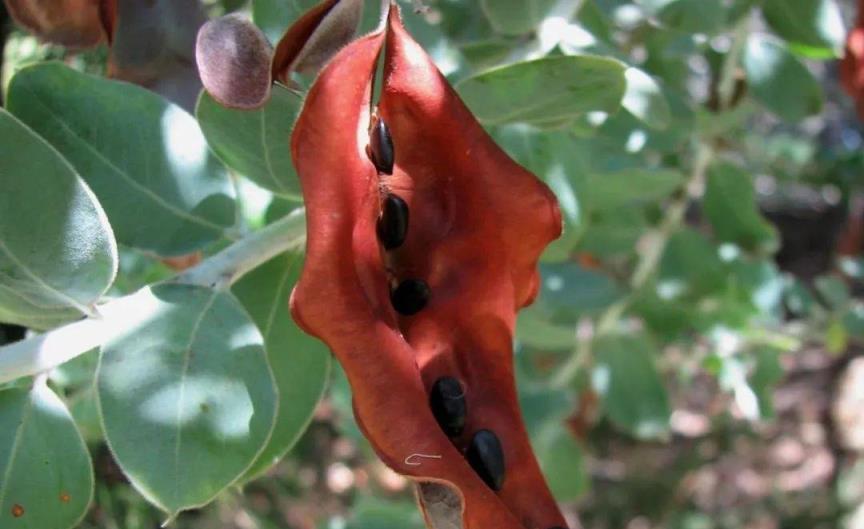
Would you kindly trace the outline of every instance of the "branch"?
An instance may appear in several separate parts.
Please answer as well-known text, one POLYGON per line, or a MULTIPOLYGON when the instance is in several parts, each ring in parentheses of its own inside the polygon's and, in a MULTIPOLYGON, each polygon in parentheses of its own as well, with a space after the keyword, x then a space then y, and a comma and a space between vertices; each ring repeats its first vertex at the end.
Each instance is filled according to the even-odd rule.
MULTIPOLYGON (((128 321, 136 319, 137 306, 132 301, 134 294, 111 300, 99 306, 99 313, 105 316, 101 318, 89 317, 60 327, 43 334, 0 347, 0 384, 22 377, 35 375, 46 372, 99 346, 110 340, 117 327, 116 322, 120 319, 128 321)), ((195 266, 166 281, 218 289, 227 289, 246 274, 279 254, 292 249, 300 248, 305 243, 305 217, 300 210, 247 236, 195 266)))
MULTIPOLYGON (((594 336, 607 334, 613 331, 640 290, 645 287, 656 272, 671 236, 683 225, 685 212, 689 202, 701 199, 705 185, 705 174, 714 156, 714 137, 697 141, 692 169, 685 192, 667 207, 665 214, 658 227, 647 235, 635 269, 630 279, 630 293, 610 306, 598 319, 592 333, 576 333, 581 336, 573 353, 550 380, 553 388, 563 388, 570 384, 580 370, 591 364, 593 356, 591 347, 594 336)), ((736 75, 749 31, 751 17, 749 12, 735 26, 729 51, 724 58, 718 88, 721 112, 728 110, 733 100, 736 75)))
POLYGON ((667 206, 665 214, 658 227, 646 235, 643 246, 644 250, 640 253, 638 262, 630 280, 630 293, 607 308, 599 318, 593 333, 589 333, 587 337, 578 341, 576 351, 558 371, 551 381, 552 386, 556 388, 566 387, 582 368, 590 363, 592 357, 591 344, 594 336, 607 334, 613 331, 634 298, 647 284, 657 270, 669 240, 683 225, 685 212, 690 202, 701 198, 704 188, 705 174, 713 156, 713 150, 708 144, 699 142, 692 170, 686 188, 687 192, 674 200, 667 206))

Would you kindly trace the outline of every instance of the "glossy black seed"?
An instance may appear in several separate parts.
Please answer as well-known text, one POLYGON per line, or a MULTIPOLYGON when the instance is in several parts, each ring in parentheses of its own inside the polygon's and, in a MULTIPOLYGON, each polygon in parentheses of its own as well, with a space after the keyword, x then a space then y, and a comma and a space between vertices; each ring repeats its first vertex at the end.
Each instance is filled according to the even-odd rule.
POLYGON ((399 196, 392 194, 388 194, 383 201, 381 213, 378 219, 376 228, 378 237, 383 247, 387 250, 391 250, 400 247, 404 242, 407 234, 409 218, 409 210, 406 202, 399 196))
POLYGON ((408 316, 416 314, 420 311, 427 305, 431 292, 428 286, 424 281, 415 279, 408 279, 400 283, 391 293, 391 304, 398 313, 408 316))
POLYGON ((24 327, 12 324, 0 324, 0 345, 11 343, 25 339, 27 329, 24 327))
POLYGON ((389 129, 383 119, 378 118, 370 134, 370 156, 379 173, 392 175, 395 161, 395 153, 392 138, 389 129))
POLYGON ((465 425, 467 413, 467 406, 463 388, 459 381, 452 377, 441 377, 434 383, 430 392, 430 407, 438 423, 444 432, 450 437, 458 437, 462 432, 465 425))
POLYGON ((489 430, 484 429, 476 432, 466 452, 466 458, 469 464, 484 482, 493 490, 499 491, 503 485, 505 477, 505 465, 503 449, 499 439, 496 434, 489 430))

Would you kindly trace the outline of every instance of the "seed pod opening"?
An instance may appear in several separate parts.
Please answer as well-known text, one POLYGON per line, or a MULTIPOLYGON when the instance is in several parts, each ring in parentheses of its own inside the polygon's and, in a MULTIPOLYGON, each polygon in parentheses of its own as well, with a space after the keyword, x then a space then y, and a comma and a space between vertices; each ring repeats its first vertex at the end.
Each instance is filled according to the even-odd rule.
POLYGON ((292 314, 302 329, 323 339, 339 360, 352 387, 354 412, 360 428, 386 466, 418 482, 442 485, 417 488, 428 522, 467 529, 540 529, 566 525, 533 454, 521 415, 514 379, 513 346, 516 312, 535 297, 540 282, 536 263, 547 244, 561 234, 561 217, 552 191, 498 147, 400 21, 397 7, 392 7, 384 28, 344 47, 322 70, 307 96, 292 135, 292 157, 302 184, 307 214, 307 259, 291 300, 292 314), (441 377, 457 377, 470 394, 471 413, 457 442, 445 433, 430 406, 431 386, 441 377), (397 194, 410 205, 410 234, 396 252, 385 253, 376 225, 382 213, 382 188, 397 194), (387 134, 371 126, 377 64, 384 69, 375 115, 385 121, 387 134), (401 150, 391 166, 380 148, 389 137, 401 150), (469 459, 464 452, 478 429, 490 430, 476 435, 469 459))

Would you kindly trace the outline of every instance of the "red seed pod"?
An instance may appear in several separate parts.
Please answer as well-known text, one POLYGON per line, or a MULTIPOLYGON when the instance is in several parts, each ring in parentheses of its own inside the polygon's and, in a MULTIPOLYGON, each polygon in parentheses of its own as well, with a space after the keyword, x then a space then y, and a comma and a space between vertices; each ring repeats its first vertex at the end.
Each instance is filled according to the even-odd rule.
POLYGON ((456 523, 467 529, 543 529, 566 526, 533 455, 517 402, 512 353, 516 312, 534 299, 538 288, 537 262, 543 249, 561 233, 561 218, 554 195, 542 182, 507 156, 490 138, 420 46, 406 33, 397 10, 392 7, 385 30, 358 39, 341 50, 323 69, 310 90, 292 135, 291 148, 307 208, 307 255, 305 267, 291 298, 292 316, 305 331, 325 341, 342 364, 352 386, 356 419, 381 459, 394 470, 416 481, 428 524, 456 523), (395 152, 392 175, 382 174, 367 154, 370 141, 372 81, 381 48, 386 47, 379 113, 389 129, 395 152), (429 404, 435 385, 443 377, 453 377, 462 385, 468 405, 462 428, 449 438, 429 404), (383 198, 397 193, 411 214, 404 242, 393 250, 385 248, 377 233, 383 198), (392 292, 407 281, 421 281, 429 293, 423 304, 401 312, 393 305, 392 292))
POLYGON ((855 101, 859 117, 864 120, 864 0, 858 0, 858 12, 854 27, 848 32, 845 48, 844 56, 841 61, 839 70, 841 84, 849 96, 855 101))

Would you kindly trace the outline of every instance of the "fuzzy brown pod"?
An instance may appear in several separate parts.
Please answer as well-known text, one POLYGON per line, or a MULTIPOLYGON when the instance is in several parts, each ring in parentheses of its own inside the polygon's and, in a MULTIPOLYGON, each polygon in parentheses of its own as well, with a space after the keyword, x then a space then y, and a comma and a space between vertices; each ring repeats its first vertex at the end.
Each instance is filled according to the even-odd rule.
POLYGON ((15 21, 41 39, 52 43, 74 48, 85 48, 98 45, 106 39, 100 14, 100 0, 5 0, 8 12, 15 21))
POLYGON ((215 19, 207 23, 199 30, 196 45, 196 59, 201 79, 205 89, 218 102, 226 107, 251 110, 263 106, 269 98, 272 84, 271 73, 272 49, 265 35, 253 24, 242 16, 234 14, 215 19))

